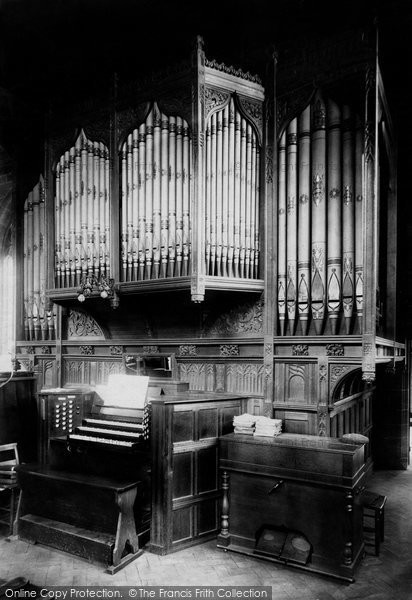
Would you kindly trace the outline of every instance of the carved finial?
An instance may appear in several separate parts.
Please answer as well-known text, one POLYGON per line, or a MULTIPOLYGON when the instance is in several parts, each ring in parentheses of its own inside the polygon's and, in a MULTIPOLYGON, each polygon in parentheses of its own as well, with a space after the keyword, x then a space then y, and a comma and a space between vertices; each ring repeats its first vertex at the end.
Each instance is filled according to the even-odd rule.
POLYGON ((197 35, 196 38, 196 50, 199 51, 204 51, 204 40, 202 36, 201 35, 197 35))

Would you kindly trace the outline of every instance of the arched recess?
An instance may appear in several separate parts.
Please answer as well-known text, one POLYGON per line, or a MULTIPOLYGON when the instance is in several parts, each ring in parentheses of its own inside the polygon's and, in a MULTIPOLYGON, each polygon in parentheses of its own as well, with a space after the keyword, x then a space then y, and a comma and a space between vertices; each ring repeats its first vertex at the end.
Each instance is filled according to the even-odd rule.
MULTIPOLYGON (((336 368, 344 369, 344 373, 336 382, 334 386, 330 391, 331 395, 330 428, 330 436, 339 438, 346 433, 358 433, 364 435, 370 439, 372 434, 372 404, 374 392, 374 388, 362 380, 362 371, 360 367, 356 366, 336 365, 336 368)), ((366 452, 366 457, 369 457, 371 452, 369 443, 366 452)))

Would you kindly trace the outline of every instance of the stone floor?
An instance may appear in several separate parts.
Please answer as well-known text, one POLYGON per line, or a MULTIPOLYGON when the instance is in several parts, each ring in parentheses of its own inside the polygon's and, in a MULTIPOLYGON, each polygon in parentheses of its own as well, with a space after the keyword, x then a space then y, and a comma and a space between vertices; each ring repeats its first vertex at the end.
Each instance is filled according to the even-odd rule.
POLYGON ((156 585, 194 585, 198 586, 229 585, 272 585, 273 600, 342 600, 346 599, 391 600, 412 600, 412 467, 405 471, 381 471, 374 474, 368 487, 387 495, 385 540, 379 557, 375 557, 371 546, 356 574, 356 581, 350 585, 334 580, 217 549, 213 541, 162 557, 147 552, 114 576, 107 575, 100 568, 61 552, 16 540, 8 542, 4 537, 0 538, 0 579, 10 579, 16 576, 24 576, 37 586, 68 585, 93 585, 106 586, 129 585, 145 586, 156 585))

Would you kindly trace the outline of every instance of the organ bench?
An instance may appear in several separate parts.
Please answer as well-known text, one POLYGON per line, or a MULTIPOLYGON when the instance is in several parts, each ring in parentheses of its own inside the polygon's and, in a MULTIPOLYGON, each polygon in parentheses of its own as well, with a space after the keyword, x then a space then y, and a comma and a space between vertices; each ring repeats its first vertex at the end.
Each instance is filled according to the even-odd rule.
POLYGON ((18 532, 20 538, 33 543, 39 542, 66 551, 94 562, 104 563, 112 575, 143 553, 139 546, 133 511, 134 502, 142 484, 138 481, 129 480, 117 481, 111 478, 51 469, 48 465, 28 464, 18 466, 19 480, 21 491, 17 517, 19 525, 18 532))

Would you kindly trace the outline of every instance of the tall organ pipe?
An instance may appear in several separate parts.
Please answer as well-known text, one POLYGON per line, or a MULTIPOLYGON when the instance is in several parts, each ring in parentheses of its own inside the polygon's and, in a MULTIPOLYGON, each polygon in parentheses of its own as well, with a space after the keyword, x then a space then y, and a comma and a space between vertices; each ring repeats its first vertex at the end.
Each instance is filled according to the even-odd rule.
MULTIPOLYGON (((145 159, 146 161, 145 150, 145 134, 146 128, 144 123, 139 126, 138 132, 139 162, 139 241, 139 266, 138 279, 145 279, 146 249, 146 176, 145 159)), ((128 208, 127 204, 122 206, 122 212, 127 212, 128 208)), ((122 189, 127 186, 127 182, 123 180, 122 183, 122 189)))
MULTIPOLYGON (((161 117, 160 112, 157 108, 154 110, 153 131, 153 163, 152 167, 153 187, 153 269, 152 278, 158 278, 160 273, 161 250, 160 248, 161 226, 161 182, 160 165, 161 159, 160 155, 161 147, 160 143, 161 135, 161 117)), ((132 196, 133 208, 136 203, 132 196)), ((135 279, 135 274, 133 271, 133 279, 135 279)))
POLYGON ((79 285, 82 274, 82 241, 81 218, 81 196, 82 190, 81 167, 81 137, 79 136, 75 143, 74 152, 75 179, 74 182, 74 217, 75 239, 74 255, 75 257, 75 285, 79 285))
POLYGON ((41 329, 41 336, 42 340, 46 340, 48 327, 46 309, 46 259, 45 236, 45 228, 46 224, 45 215, 45 200, 44 181, 42 176, 40 176, 39 185, 39 233, 40 231, 39 240, 39 269, 40 291, 40 303, 39 310, 41 329))
POLYGON ((327 134, 328 146, 327 193, 328 227, 327 288, 328 313, 332 334, 337 334, 337 325, 341 304, 341 283, 342 279, 341 268, 342 261, 341 248, 342 241, 341 230, 341 119, 339 106, 334 101, 328 101, 328 127, 327 134))
POLYGON ((40 264, 39 260, 40 258, 40 201, 39 184, 36 184, 33 190, 33 237, 32 254, 33 276, 33 298, 32 313, 33 319, 34 339, 36 340, 40 339, 40 264))
POLYGON ((75 178, 76 174, 75 171, 75 147, 71 147, 69 154, 69 171, 70 175, 69 186, 69 242, 70 277, 68 285, 73 287, 75 285, 76 275, 76 232, 75 228, 76 224, 75 217, 75 187, 76 183, 75 178))
POLYGON ((301 332, 303 335, 307 335, 310 309, 310 206, 310 107, 308 106, 301 114, 299 118, 298 141, 298 155, 299 159, 298 170, 298 191, 299 199, 298 222, 298 310, 301 332))
POLYGON ((293 119, 289 125, 287 131, 286 141, 287 145, 287 193, 286 216, 287 230, 286 234, 287 238, 287 275, 286 288, 287 310, 289 329, 289 333, 293 335, 295 326, 297 302, 297 201, 297 119, 293 119))
POLYGON ((132 275, 133 279, 137 279, 138 275, 139 238, 139 224, 138 217, 139 195, 139 176, 138 153, 138 133, 135 129, 131 135, 132 139, 132 216, 132 246, 131 250, 132 254, 132 275))
POLYGON ((238 111, 235 111, 235 142, 234 165, 234 277, 240 277, 240 200, 241 178, 241 117, 238 111))
POLYGON ((172 278, 175 274, 176 250, 176 117, 171 116, 169 119, 169 175, 170 179, 169 192, 168 217, 169 224, 168 249, 168 265, 167 276, 172 278))
POLYGON ((286 132, 284 132, 281 137, 279 145, 278 176, 278 270, 277 293, 278 311, 280 330, 280 334, 284 335, 285 331, 286 309, 286 132))
POLYGON ((153 110, 148 115, 146 122, 145 166, 146 193, 145 200, 146 212, 145 239, 145 279, 151 279, 152 273, 153 255, 154 251, 153 244, 153 110))
POLYGON ((229 137, 227 150, 228 154, 227 158, 228 170, 228 222, 227 220, 228 235, 227 275, 230 277, 234 277, 234 265, 235 225, 235 204, 236 200, 235 191, 235 169, 236 171, 235 156, 236 151, 235 142, 235 110, 233 98, 231 98, 229 106, 229 128, 228 135, 229 137))
POLYGON ((183 247, 183 121, 181 117, 176 117, 176 177, 175 181, 176 189, 176 262, 174 275, 179 277, 182 273, 183 247))
POLYGON ((362 170, 363 158, 362 154, 363 146, 363 139, 361 126, 359 118, 356 123, 355 142, 355 286, 356 308, 360 333, 362 333, 363 303, 363 240, 362 205, 363 205, 362 188, 363 177, 362 170))
POLYGON ((325 200, 326 156, 326 140, 325 123, 326 113, 325 104, 319 92, 312 107, 312 161, 311 165, 312 185, 312 225, 311 229, 312 243, 312 267, 311 302, 312 316, 316 334, 319 335, 322 331, 325 313, 326 253, 326 204, 325 200))
POLYGON ((227 266, 228 256, 228 247, 229 243, 228 236, 228 219, 229 201, 228 184, 229 174, 228 172, 229 168, 228 164, 229 158, 228 154, 229 148, 229 106, 226 106, 223 111, 222 132, 222 206, 221 233, 222 237, 221 272, 222 276, 227 276, 228 270, 227 266))
POLYGON ((344 122, 342 152, 343 154, 343 174, 342 178, 343 196, 342 216, 343 268, 343 307, 346 333, 349 334, 351 325, 354 305, 354 272, 355 254, 354 191, 355 176, 354 171, 354 145, 353 122, 352 116, 348 106, 344 106, 343 111, 343 116, 344 122))

